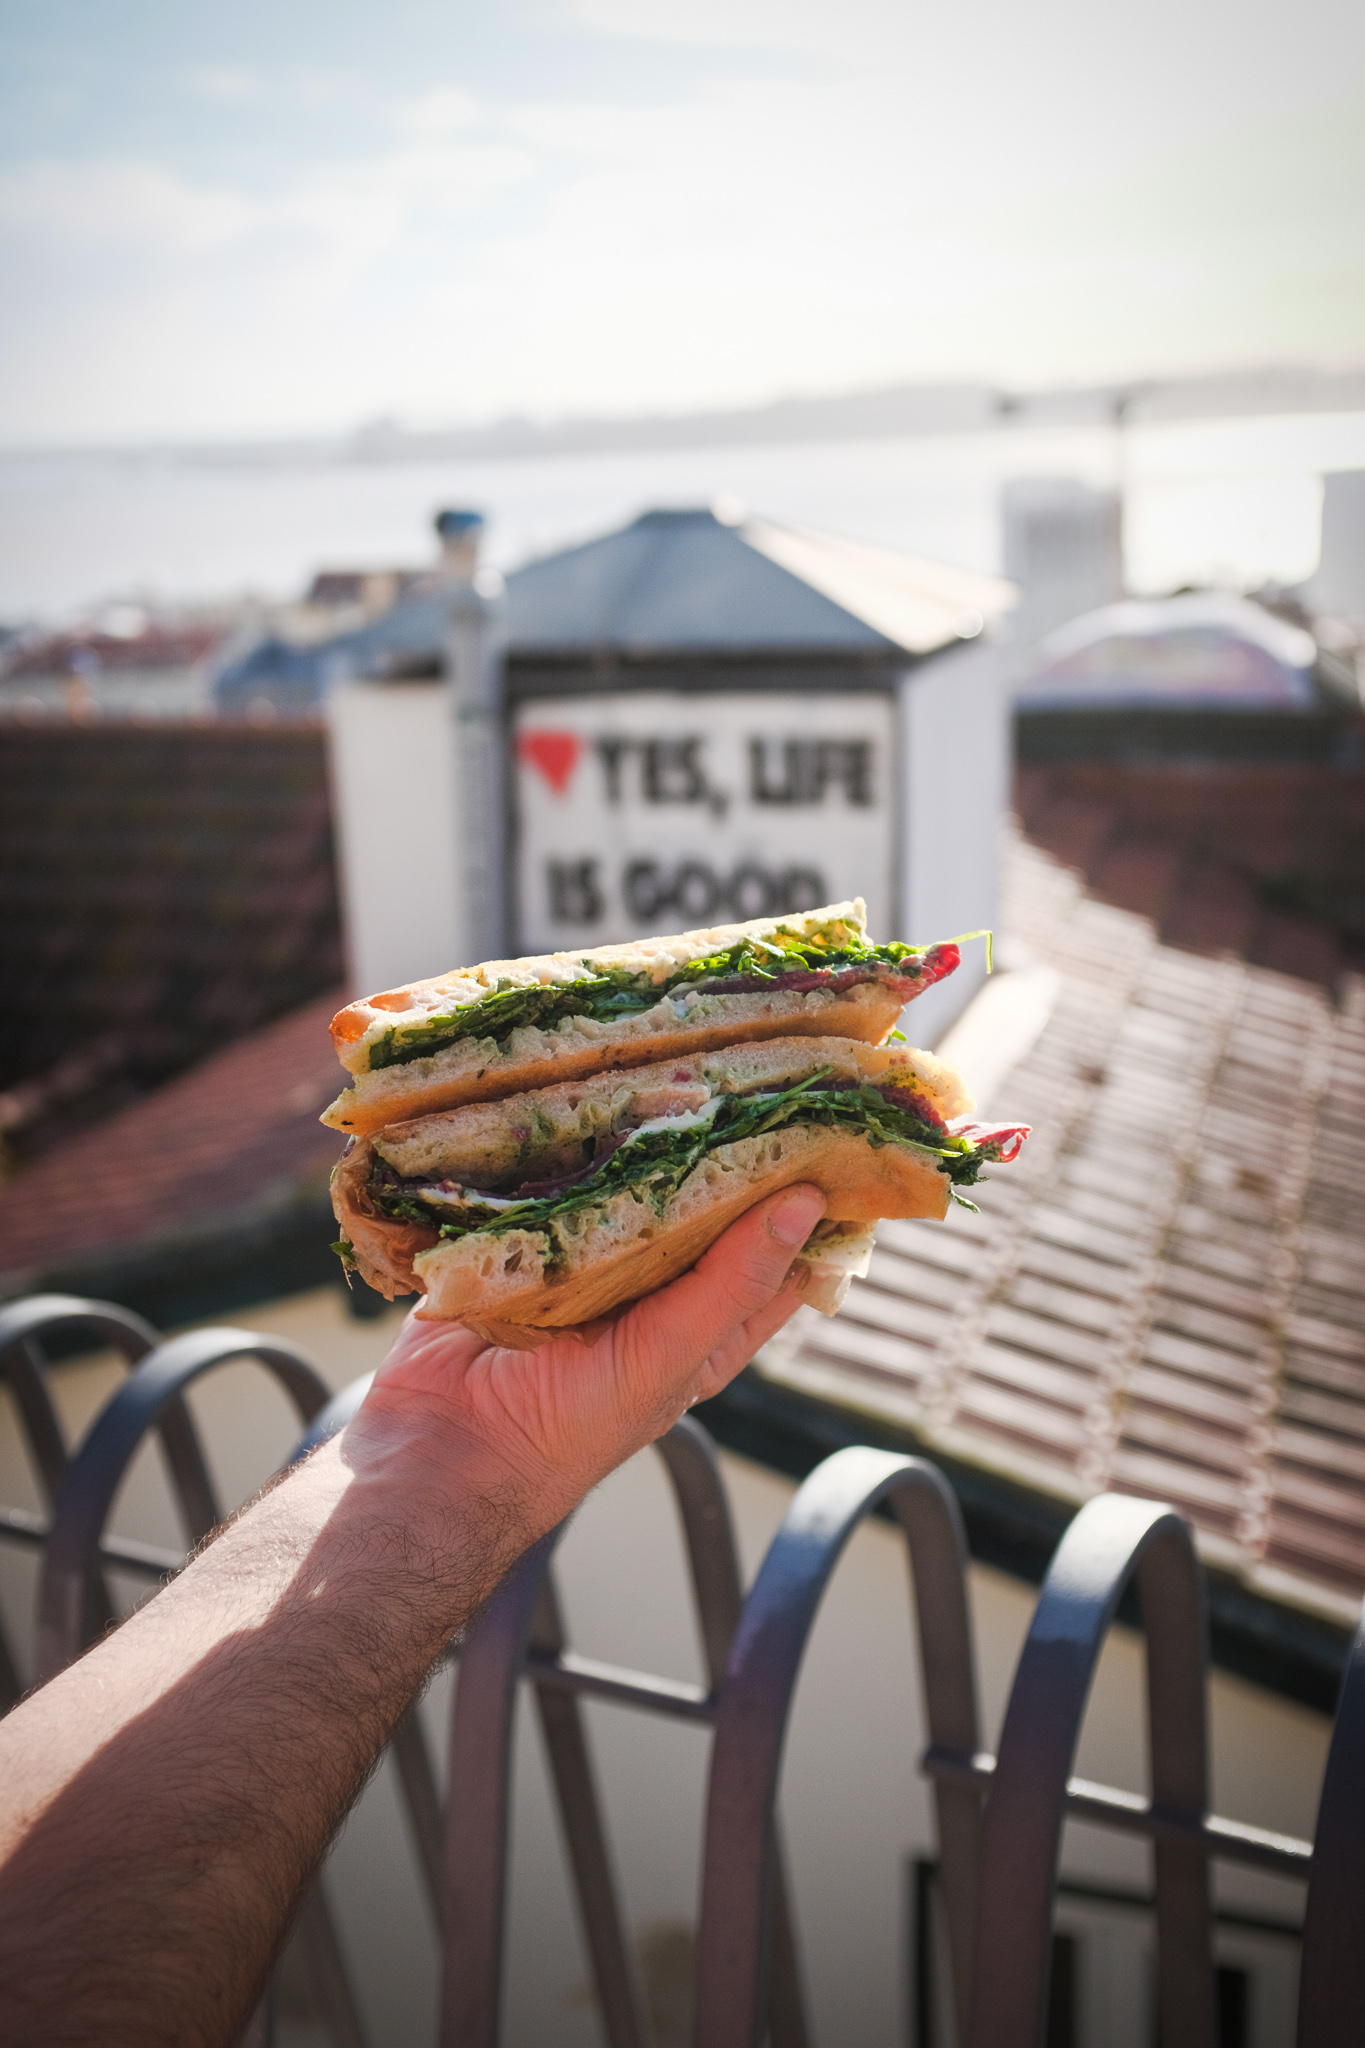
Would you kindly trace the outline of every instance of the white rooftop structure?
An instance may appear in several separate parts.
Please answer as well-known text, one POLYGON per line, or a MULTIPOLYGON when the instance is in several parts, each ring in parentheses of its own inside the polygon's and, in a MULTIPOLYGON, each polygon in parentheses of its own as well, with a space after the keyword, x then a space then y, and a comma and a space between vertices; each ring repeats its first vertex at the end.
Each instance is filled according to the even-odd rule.
POLYGON ((1065 625, 1041 642, 1015 692, 1016 708, 1023 711, 1141 708, 1312 711, 1321 702, 1315 678, 1316 646, 1311 634, 1241 597, 1216 593, 1195 593, 1162 600, 1125 602, 1095 610, 1065 625))

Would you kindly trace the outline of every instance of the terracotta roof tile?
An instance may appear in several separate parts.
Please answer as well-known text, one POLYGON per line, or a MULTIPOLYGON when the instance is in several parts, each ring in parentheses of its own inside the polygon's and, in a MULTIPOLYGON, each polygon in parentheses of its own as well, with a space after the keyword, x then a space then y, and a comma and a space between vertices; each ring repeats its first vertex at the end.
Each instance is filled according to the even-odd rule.
POLYGON ((324 1187, 341 1140, 316 1121, 340 1080, 326 1026, 343 998, 339 990, 234 1044, 88 1131, 71 1138, 0 1186, 0 1291, 19 1292, 28 1278, 93 1254, 179 1235, 282 1191, 324 1187))
MULTIPOLYGON (((1235 957, 1205 957, 1164 943, 1152 918, 1097 901, 1046 851, 1023 841, 1014 851, 1008 929, 1022 947, 1061 970, 1060 997, 1037 1044, 983 1109, 1031 1120, 1036 1134, 1014 1167, 992 1170, 980 1193, 982 1216, 883 1226, 872 1271, 833 1322, 805 1310, 760 1359, 760 1369, 812 1392, 908 1422, 928 1446, 1077 1500, 1106 1487, 1169 1498, 1197 1522, 1221 1567, 1343 1621, 1365 1591, 1365 1263, 1357 1251, 1365 1191, 1365 980, 1347 976, 1339 1008, 1319 980, 1235 957)), ((1145 888, 1160 895, 1160 864, 1147 861, 1145 888)))
POLYGON ((342 969, 325 741, 321 727, 111 723, 26 726, 5 720, 0 723, 0 925, 5 934, 6 1002, 0 1021, 0 1138, 25 1159, 85 1128, 210 1052, 336 984, 342 969))
POLYGON ((1131 760, 1079 760, 1021 767, 1016 776, 1017 805, 1029 838, 1064 866, 1080 871, 1092 893, 1154 920, 1167 944, 1214 956, 1231 953, 1282 974, 1332 985, 1343 969, 1365 968, 1365 773, 1358 768, 1280 762, 1242 766, 1216 761, 1147 762, 1131 760))

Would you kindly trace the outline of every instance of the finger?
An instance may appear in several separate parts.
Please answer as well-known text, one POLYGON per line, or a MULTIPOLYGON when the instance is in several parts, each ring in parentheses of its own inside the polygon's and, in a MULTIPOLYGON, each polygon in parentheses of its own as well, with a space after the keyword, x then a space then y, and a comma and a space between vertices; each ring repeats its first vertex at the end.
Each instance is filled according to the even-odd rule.
POLYGON ((757 1354, 765 1343, 787 1323, 804 1301, 804 1291, 790 1283, 768 1304, 722 1341, 705 1360, 690 1394, 690 1400, 706 1400, 722 1390, 757 1354))
POLYGON ((690 1375, 733 1332, 766 1307, 781 1290, 794 1257, 824 1213, 825 1199, 817 1187, 802 1184, 779 1191, 734 1223, 706 1253, 696 1268, 641 1304, 619 1327, 620 1355, 628 1371, 645 1377, 661 1390, 690 1375))

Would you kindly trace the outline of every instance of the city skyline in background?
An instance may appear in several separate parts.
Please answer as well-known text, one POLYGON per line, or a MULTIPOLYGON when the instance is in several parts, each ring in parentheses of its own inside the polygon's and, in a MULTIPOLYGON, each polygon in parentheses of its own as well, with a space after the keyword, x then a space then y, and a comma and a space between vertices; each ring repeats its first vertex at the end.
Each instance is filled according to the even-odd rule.
POLYGON ((0 342, 0 444, 21 447, 330 433, 392 419, 407 427, 755 405, 786 395, 960 379, 1031 388, 1287 362, 1343 367, 1365 361, 1365 251, 1357 224, 1365 174, 1365 17, 1333 0, 1307 0, 1290 23, 1272 7, 1158 0, 1140 23, 1051 0, 1024 14, 991 0, 945 14, 858 0, 838 11, 758 0, 523 0, 482 12, 403 0, 384 17, 299 0, 283 11, 249 0, 231 15, 141 0, 114 19, 89 0, 5 0, 0 14, 0 265, 9 313, 0 342))

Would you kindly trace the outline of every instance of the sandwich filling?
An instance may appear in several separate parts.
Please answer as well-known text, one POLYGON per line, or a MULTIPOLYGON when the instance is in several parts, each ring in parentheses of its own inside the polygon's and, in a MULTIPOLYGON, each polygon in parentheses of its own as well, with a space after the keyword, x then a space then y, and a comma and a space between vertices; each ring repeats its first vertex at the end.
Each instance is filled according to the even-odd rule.
POLYGON ((716 1094, 684 1074, 674 1097, 657 1115, 640 1114, 654 1105, 638 1103, 636 1123, 583 1140, 581 1159, 547 1179, 524 1179, 518 1185, 480 1189, 439 1173, 404 1177, 383 1155, 383 1138, 377 1139, 367 1190, 375 1211, 394 1220, 428 1227, 448 1241, 476 1232, 543 1231, 553 1248, 555 1223, 574 1210, 605 1203, 625 1192, 660 1214, 688 1177, 713 1150, 789 1125, 820 1125, 844 1130, 876 1148, 891 1144, 914 1147, 947 1176, 954 1199, 977 1180, 987 1161, 1014 1159, 1028 1131, 1025 1126, 982 1126, 959 1119, 949 1125, 929 1097, 903 1085, 848 1082, 826 1065, 791 1087, 716 1094))
POLYGON ((368 1045, 368 1067, 372 1071, 428 1057, 466 1039, 489 1040, 502 1047, 514 1031, 530 1026, 547 1029, 572 1016, 608 1023, 636 1017, 668 1001, 675 1021, 697 995, 744 995, 765 992, 838 992, 869 980, 888 984, 906 1003, 959 965, 960 949, 950 942, 921 949, 898 943, 875 947, 849 935, 852 927, 842 924, 831 931, 775 927, 762 937, 748 936, 732 946, 677 967, 661 979, 636 969, 606 968, 585 958, 580 978, 517 985, 504 978, 483 998, 388 1028, 368 1045))

